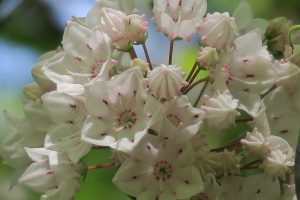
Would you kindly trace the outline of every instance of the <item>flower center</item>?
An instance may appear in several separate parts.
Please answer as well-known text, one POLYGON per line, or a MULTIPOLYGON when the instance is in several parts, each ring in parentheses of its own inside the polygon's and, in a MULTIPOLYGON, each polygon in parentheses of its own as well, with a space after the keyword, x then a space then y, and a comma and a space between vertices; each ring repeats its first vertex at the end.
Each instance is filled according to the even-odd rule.
POLYGON ((153 168, 153 174, 158 181, 163 180, 161 181, 166 181, 172 177, 173 171, 172 165, 168 162, 164 160, 163 160, 156 162, 153 168))
POLYGON ((130 109, 125 109, 123 112, 119 113, 118 117, 117 118, 117 122, 118 126, 123 128, 126 129, 131 129, 134 124, 135 124, 137 120, 136 113, 130 109))

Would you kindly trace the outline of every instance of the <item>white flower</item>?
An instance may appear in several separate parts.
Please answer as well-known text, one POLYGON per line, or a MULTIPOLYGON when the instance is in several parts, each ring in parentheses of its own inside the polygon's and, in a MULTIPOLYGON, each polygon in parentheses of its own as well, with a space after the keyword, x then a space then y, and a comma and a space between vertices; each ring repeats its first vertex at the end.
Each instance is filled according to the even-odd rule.
POLYGON ((198 54, 197 58, 197 62, 198 62, 200 66, 207 68, 215 67, 219 62, 219 57, 216 49, 214 48, 208 47, 204 47, 203 49, 202 47, 198 54))
POLYGON ((34 65, 31 72, 32 74, 32 76, 39 87, 41 87, 43 91, 49 91, 55 89, 55 84, 46 77, 42 72, 42 68, 45 63, 47 63, 50 58, 54 56, 58 53, 62 51, 62 49, 58 48, 56 50, 52 51, 50 51, 40 56, 39 61, 35 66, 34 65))
POLYGON ((146 16, 142 16, 135 14, 133 14, 128 16, 125 19, 125 32, 127 36, 128 39, 133 42, 140 44, 144 43, 147 38, 148 34, 148 23, 145 17, 146 16))
MULTIPOLYGON (((84 102, 81 100, 71 96, 66 93, 69 89, 62 91, 62 88, 59 87, 60 91, 55 91, 45 94, 43 97, 44 106, 48 113, 51 118, 55 123, 47 132, 47 136, 45 140, 45 148, 52 150, 59 151, 64 151, 73 162, 76 163, 85 155, 91 150, 92 145, 81 140, 81 130, 87 115, 86 110, 84 106, 84 102)), ((83 94, 83 87, 81 90, 79 87, 79 93, 82 92, 83 94)), ((72 89, 75 89, 72 84, 72 89)))
POLYGON ((222 94, 218 92, 215 97, 213 97, 205 96, 206 100, 204 104, 201 108, 205 113, 205 119, 210 127, 214 127, 220 129, 225 129, 234 124, 235 124, 235 118, 240 115, 238 111, 236 111, 236 110, 238 106, 238 100, 233 98, 227 89, 223 94, 222 94))
POLYGON ((194 135, 198 132, 202 122, 204 116, 204 112, 201 110, 197 108, 192 107, 187 97, 185 96, 181 96, 181 97, 174 99, 170 102, 166 102, 164 105, 166 108, 165 115, 166 117, 175 127, 184 132, 194 135))
POLYGON ((19 183, 24 185, 37 192, 46 193, 45 195, 42 195, 41 199, 50 199, 54 194, 57 200, 65 200, 72 199, 75 192, 79 190, 79 185, 78 181, 81 175, 78 170, 77 166, 72 164, 63 153, 52 151, 47 150, 43 148, 38 148, 34 149, 26 148, 26 151, 28 155, 34 162, 27 168, 23 174, 19 179, 19 183))
POLYGON ((220 186, 216 180, 215 176, 211 174, 207 174, 207 179, 205 182, 205 190, 202 192, 191 198, 190 200, 218 200, 220 197, 222 191, 220 186))
POLYGON ((270 58, 268 54, 266 56, 265 51, 262 45, 261 37, 259 31, 255 30, 237 39, 235 42, 236 49, 234 54, 229 55, 229 61, 223 61, 223 69, 222 69, 226 84, 231 91, 242 92, 259 95, 264 93, 268 91, 276 82, 277 74, 276 69, 270 58))
POLYGON ((295 87, 297 87, 300 80, 300 68, 296 65, 290 62, 282 62, 278 61, 280 62, 276 62, 276 68, 278 73, 278 77, 277 84, 282 86, 290 90, 295 90, 295 87))
POLYGON ((131 60, 130 65, 130 66, 134 68, 134 67, 138 67, 144 76, 145 75, 146 75, 149 70, 149 63, 148 63, 145 61, 141 59, 137 58, 133 60, 131 60))
POLYGON ((134 1, 132 0, 96 0, 96 1, 91 9, 88 13, 86 18, 85 19, 85 23, 88 27, 93 28, 97 25, 98 20, 100 17, 100 10, 105 7, 110 8, 124 12, 129 15, 135 12, 134 3, 134 1))
POLYGON ((189 39, 193 33, 195 33, 197 28, 202 20, 207 10, 207 0, 155 0, 153 9, 154 15, 154 20, 158 26, 158 30, 164 33, 172 40, 178 38, 189 39))
POLYGON ((270 152, 275 151, 280 151, 287 156, 288 159, 290 159, 290 161, 293 161, 294 154, 294 150, 291 147, 287 141, 282 138, 278 136, 271 135, 267 138, 269 143, 268 145, 270 152))
POLYGON ((86 104, 89 115, 90 114, 85 122, 82 132, 82 138, 83 140, 96 145, 105 146, 116 147, 118 141, 124 138, 128 139, 131 141, 136 133, 145 129, 152 123, 152 120, 159 120, 154 116, 157 108, 159 111, 158 103, 155 99, 148 96, 145 91, 146 87, 141 73, 138 68, 132 68, 115 77, 109 81, 104 81, 100 80, 89 84, 86 88, 85 97, 86 95, 86 104))
MULTIPOLYGON (((172 200, 189 198, 203 190, 204 186, 200 174, 193 164, 193 152, 191 147, 189 144, 174 138, 162 139, 161 137, 148 134, 146 134, 132 151, 129 158, 123 163, 112 181, 122 190, 132 196, 137 197, 138 200, 163 199, 168 199, 172 200)), ((166 134, 157 129, 158 135, 166 134)), ((168 134, 172 135, 173 133, 169 132, 168 134)))
MULTIPOLYGON (((295 105, 294 100, 290 97, 293 97, 288 89, 282 86, 281 85, 264 98, 264 103, 266 106, 266 111, 268 119, 269 124, 272 134, 279 136, 283 138, 294 148, 296 148, 298 139, 300 124, 299 125, 300 114, 295 105)), ((296 92, 298 91, 293 91, 296 92)))
POLYGON ((43 89, 36 84, 34 83, 26 85, 25 85, 23 89, 24 100, 25 99, 27 101, 38 101, 44 93, 43 89))
POLYGON ((222 193, 219 199, 226 200, 242 200, 249 199, 272 200, 279 199, 280 195, 280 185, 278 180, 273 180, 267 177, 263 174, 257 174, 255 175, 250 175, 245 177, 239 176, 228 176, 224 177, 221 181, 221 189, 222 193))
POLYGON ((43 146, 44 139, 45 137, 45 133, 39 132, 33 128, 26 118, 20 119, 14 117, 8 113, 4 111, 4 115, 6 118, 6 122, 9 124, 11 132, 1 140, 0 148, 0 152, 2 157, 8 165, 9 164, 12 168, 18 169, 26 167, 30 162, 24 150, 24 146, 31 147, 38 147, 43 146))
POLYGON ((202 38, 202 40, 207 46, 217 48, 217 49, 229 51, 233 48, 233 44, 234 40, 238 37, 239 33, 234 18, 230 17, 228 12, 224 13, 219 13, 207 14, 207 15, 204 19, 203 23, 201 25, 198 29, 198 33, 202 38))
MULTIPOLYGON (((118 49, 127 50, 132 46, 135 41, 140 43, 144 42, 147 37, 147 33, 148 29, 147 22, 144 16, 136 15, 138 14, 127 15, 123 11, 115 10, 111 8, 103 7, 97 12, 100 12, 98 18, 90 20, 93 22, 89 22, 89 16, 87 19, 87 24, 91 24, 91 26, 108 34, 112 41, 118 49)), ((90 16, 94 18, 94 15, 90 16)))
POLYGON ((255 129, 251 132, 248 132, 245 139, 242 139, 241 142, 248 153, 252 155, 265 156, 269 151, 267 138, 256 129, 258 128, 253 128, 255 129))
POLYGON ((170 100, 176 97, 181 96, 181 92, 180 90, 184 87, 188 85, 188 83, 187 82, 183 80, 183 73, 181 70, 181 68, 173 65, 165 66, 167 65, 162 65, 153 69, 148 75, 147 83, 149 87, 149 91, 152 95, 161 100, 170 100))
POLYGON ((290 169, 288 168, 294 165, 294 162, 289 158, 288 158, 286 154, 279 150, 275 150, 277 151, 272 151, 269 156, 265 159, 261 166, 264 170, 266 174, 272 177, 279 177, 284 180, 286 179, 286 174, 290 169))
POLYGON ((28 120, 28 121, 32 127, 32 128, 38 132, 46 132, 50 127, 53 124, 49 118, 49 117, 43 106, 42 102, 40 100, 34 101, 24 99, 23 107, 26 120, 28 120))
POLYGON ((46 62, 42 69, 45 75, 52 81, 56 83, 64 83, 83 84, 88 82, 88 81, 97 77, 108 78, 108 72, 115 63, 111 58, 111 42, 108 36, 102 32, 95 30, 91 30, 80 23, 76 18, 67 23, 62 43, 64 51, 57 53, 46 62))
POLYGON ((285 181, 286 173, 290 171, 289 167, 295 166, 294 165, 294 151, 286 141, 280 137, 271 135, 268 139, 269 144, 268 145, 270 153, 266 156, 261 166, 264 170, 266 174, 272 177, 279 177, 285 181))

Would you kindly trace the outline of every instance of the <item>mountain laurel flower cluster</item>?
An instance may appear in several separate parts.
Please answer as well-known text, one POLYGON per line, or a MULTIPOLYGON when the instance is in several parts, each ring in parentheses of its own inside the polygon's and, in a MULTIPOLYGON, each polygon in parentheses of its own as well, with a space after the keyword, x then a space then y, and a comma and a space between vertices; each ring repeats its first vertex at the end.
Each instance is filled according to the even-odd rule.
POLYGON ((73 200, 89 171, 110 167, 116 170, 112 182, 131 198, 139 200, 244 200, 249 199, 272 200, 296 200, 294 159, 300 125, 300 51, 297 45, 293 45, 292 36, 299 26, 292 26, 290 20, 279 18, 269 22, 262 19, 254 19, 249 4, 244 0, 232 15, 228 13, 207 13, 207 0, 153 0, 153 17, 151 22, 135 8, 133 0, 97 0, 85 18, 74 17, 67 22, 61 45, 57 49, 44 54, 31 71, 35 82, 24 87, 23 107, 25 116, 18 118, 5 111, 4 115, 11 130, 0 143, 0 153, 5 162, 15 170, 10 187, 21 184, 41 194, 41 200, 73 200), (169 57, 159 63, 152 63, 146 44, 148 33, 148 23, 156 23, 158 31, 164 33, 170 44, 169 57), (197 43, 198 50, 194 65, 189 68, 177 65, 173 61, 174 44, 181 40, 197 43), (84 158, 91 152, 101 154, 110 151, 111 155, 106 162, 92 165, 84 158), (145 55, 134 52, 137 45, 142 45, 145 55))

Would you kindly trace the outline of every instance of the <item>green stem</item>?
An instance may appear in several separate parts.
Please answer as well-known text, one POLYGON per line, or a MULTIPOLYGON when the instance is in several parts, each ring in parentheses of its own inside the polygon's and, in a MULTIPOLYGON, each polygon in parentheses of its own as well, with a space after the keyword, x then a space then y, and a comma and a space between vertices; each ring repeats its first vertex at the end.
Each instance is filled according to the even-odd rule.
POLYGON ((112 167, 116 165, 116 163, 114 162, 106 164, 101 165, 91 166, 88 167, 89 172, 90 170, 94 170, 106 168, 112 167))
POLYGON ((130 50, 129 48, 129 53, 132 60, 136 59, 137 57, 137 55, 133 46, 130 50))
POLYGON ((238 119, 234 122, 238 123, 249 122, 255 120, 252 118, 248 118, 246 119, 238 119))
POLYGON ((198 107, 197 106, 201 98, 204 93, 205 90, 208 85, 209 81, 209 79, 207 80, 206 81, 197 99, 195 103, 194 102, 194 107, 198 107))
POLYGON ((256 160, 254 161, 253 161, 242 166, 241 165, 241 169, 249 169, 256 168, 259 166, 254 166, 252 165, 258 164, 262 162, 262 160, 256 160))
POLYGON ((288 33, 288 37, 290 45, 294 50, 294 45, 292 39, 292 35, 295 31, 299 31, 300 29, 300 25, 294 25, 296 26, 292 26, 289 31, 288 33))
POLYGON ((144 43, 142 43, 143 48, 147 61, 149 65, 150 70, 153 70, 153 68, 150 58, 147 48, 145 41, 144 43))
POLYGON ((192 68, 192 69, 189 74, 186 80, 188 83, 190 79, 194 73, 198 65, 198 64, 196 61, 194 65, 192 68))
POLYGON ((185 88, 187 89, 183 91, 183 95, 185 95, 189 92, 196 86, 204 82, 209 80, 208 76, 207 78, 199 80, 194 83, 187 88, 185 88))
POLYGON ((173 56, 174 44, 174 40, 170 40, 170 44, 169 55, 169 65, 172 65, 173 56))

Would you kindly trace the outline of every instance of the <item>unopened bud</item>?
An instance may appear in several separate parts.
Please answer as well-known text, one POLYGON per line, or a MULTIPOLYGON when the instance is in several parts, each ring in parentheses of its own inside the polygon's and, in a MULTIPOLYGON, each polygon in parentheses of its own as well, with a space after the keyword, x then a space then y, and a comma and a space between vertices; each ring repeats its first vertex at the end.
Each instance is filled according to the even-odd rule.
POLYGON ((144 76, 146 74, 149 69, 149 64, 145 61, 141 59, 137 58, 135 59, 130 62, 130 66, 134 68, 134 67, 138 67, 144 76))
POLYGON ((292 24, 287 18, 283 17, 278 17, 280 18, 276 18, 270 21, 266 31, 265 36, 267 40, 267 45, 269 50, 275 55, 282 56, 285 50, 285 46, 288 45, 288 31, 292 24))
POLYGON ((208 68, 211 67, 215 67, 219 62, 219 57, 216 48, 206 47, 200 50, 197 57, 197 62, 198 62, 200 66, 208 68))

